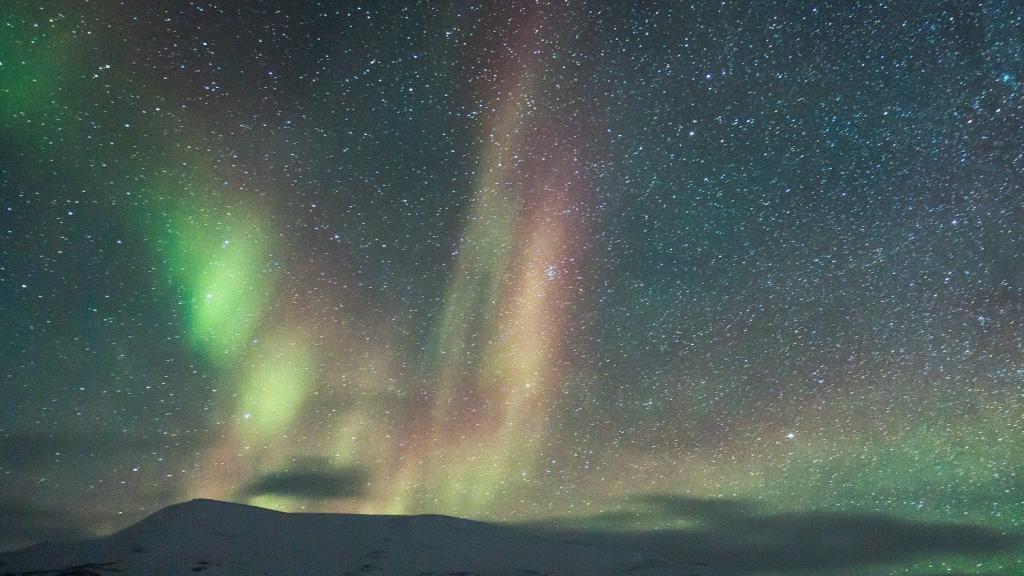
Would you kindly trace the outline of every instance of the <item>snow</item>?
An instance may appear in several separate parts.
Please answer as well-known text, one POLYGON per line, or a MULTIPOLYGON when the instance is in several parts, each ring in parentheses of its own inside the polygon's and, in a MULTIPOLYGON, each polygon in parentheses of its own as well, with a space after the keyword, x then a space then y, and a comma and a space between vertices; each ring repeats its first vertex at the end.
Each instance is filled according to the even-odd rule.
POLYGON ((42 544, 0 555, 0 575, 44 574, 89 576, 110 574, 137 575, 269 576, 327 574, 343 576, 546 576, 569 575, 605 576, 710 576, 715 573, 701 565, 677 566, 659 557, 631 550, 584 542, 568 542, 539 536, 519 528, 435 515, 409 516, 285 513, 244 505, 208 500, 196 500, 167 507, 136 524, 107 537, 78 542, 42 544))

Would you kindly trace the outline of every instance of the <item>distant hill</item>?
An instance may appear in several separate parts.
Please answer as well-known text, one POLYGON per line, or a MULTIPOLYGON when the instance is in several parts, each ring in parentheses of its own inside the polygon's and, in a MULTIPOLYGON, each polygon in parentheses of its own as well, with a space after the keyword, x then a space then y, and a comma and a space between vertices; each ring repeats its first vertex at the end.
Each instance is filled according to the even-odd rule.
POLYGON ((632 550, 584 542, 569 542, 533 534, 524 529, 443 516, 387 516, 336 514, 284 513, 245 505, 208 500, 195 500, 167 507, 132 526, 107 537, 77 542, 41 544, 0 555, 0 574, 24 576, 184 575, 189 574, 237 576, 331 575, 350 576, 709 576, 715 573, 702 565, 677 566, 661 558, 632 550))

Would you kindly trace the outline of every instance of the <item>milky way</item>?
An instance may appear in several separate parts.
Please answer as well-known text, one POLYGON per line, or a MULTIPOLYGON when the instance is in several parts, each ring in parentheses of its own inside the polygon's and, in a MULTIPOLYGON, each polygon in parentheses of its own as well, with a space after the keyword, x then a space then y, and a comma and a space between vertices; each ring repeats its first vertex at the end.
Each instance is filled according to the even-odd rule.
MULTIPOLYGON (((844 536, 854 518, 888 531, 976 529, 999 540, 1024 534, 1024 5, 1008 0, 974 2, 463 3, 5 3, 0 19, 0 545, 110 532, 175 501, 204 496, 285 510, 444 514, 612 532, 685 529, 690 537, 728 526, 815 527, 844 536)), ((1024 555, 994 546, 845 559, 814 568, 821 574, 1006 574, 1024 570, 1024 555)))

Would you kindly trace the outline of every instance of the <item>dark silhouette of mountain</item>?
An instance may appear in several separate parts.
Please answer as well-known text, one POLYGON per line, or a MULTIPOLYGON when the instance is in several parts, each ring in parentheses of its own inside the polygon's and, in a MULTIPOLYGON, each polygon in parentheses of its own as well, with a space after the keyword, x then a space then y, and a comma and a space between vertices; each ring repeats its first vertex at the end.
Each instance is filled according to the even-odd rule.
POLYGON ((284 513, 250 506, 209 500, 194 500, 164 508, 134 525, 106 537, 74 542, 41 544, 0 555, 0 575, 77 576, 189 574, 273 576, 327 574, 343 576, 555 576, 559 575, 618 576, 710 576, 718 573, 698 563, 686 565, 673 564, 659 556, 616 545, 569 541, 519 528, 436 515, 410 516, 387 516, 340 514, 284 513))

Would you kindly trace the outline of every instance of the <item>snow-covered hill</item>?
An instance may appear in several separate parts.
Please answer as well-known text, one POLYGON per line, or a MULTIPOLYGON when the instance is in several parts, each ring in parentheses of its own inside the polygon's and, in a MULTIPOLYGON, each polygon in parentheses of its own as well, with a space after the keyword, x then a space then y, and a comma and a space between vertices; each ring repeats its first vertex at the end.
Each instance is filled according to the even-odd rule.
POLYGON ((401 576, 603 576, 709 576, 714 573, 702 565, 678 566, 648 554, 582 542, 565 542, 534 535, 521 529, 443 516, 391 516, 285 513, 249 506, 209 500, 195 500, 166 508, 111 536, 88 541, 44 544, 0 555, 0 575, 60 575, 71 576, 124 575, 281 576, 286 575, 401 576))

